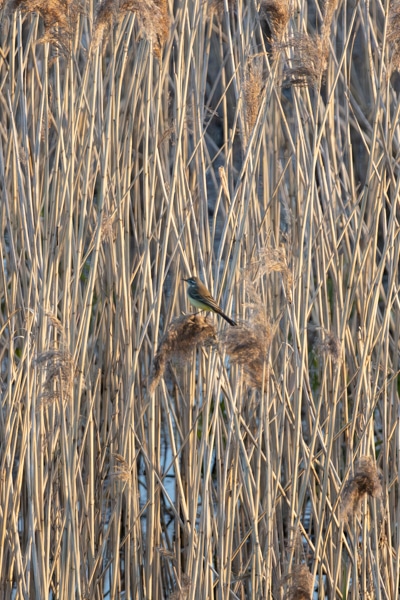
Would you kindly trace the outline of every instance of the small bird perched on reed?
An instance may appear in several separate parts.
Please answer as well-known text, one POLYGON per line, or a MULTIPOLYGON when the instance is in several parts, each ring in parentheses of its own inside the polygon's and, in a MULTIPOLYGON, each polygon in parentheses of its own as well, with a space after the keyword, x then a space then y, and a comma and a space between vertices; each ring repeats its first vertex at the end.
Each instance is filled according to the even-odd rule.
POLYGON ((193 276, 183 280, 188 283, 187 293, 190 303, 196 308, 206 311, 211 311, 216 313, 223 317, 231 326, 237 326, 236 322, 227 316, 216 302, 207 288, 200 280, 198 277, 193 276))

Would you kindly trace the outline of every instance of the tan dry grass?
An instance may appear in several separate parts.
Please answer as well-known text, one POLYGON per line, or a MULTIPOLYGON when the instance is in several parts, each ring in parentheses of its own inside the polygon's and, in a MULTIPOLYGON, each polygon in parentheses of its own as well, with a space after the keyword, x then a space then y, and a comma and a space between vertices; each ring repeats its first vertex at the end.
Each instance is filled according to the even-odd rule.
MULTIPOLYGON (((219 596, 266 598, 308 593, 314 584, 320 596, 367 597, 372 588, 384 599, 397 600, 399 575, 398 480, 399 267, 398 96, 384 35, 390 18, 381 3, 355 7, 300 2, 297 12, 279 12, 280 6, 239 0, 224 5, 217 19, 209 3, 187 0, 165 4, 101 4, 96 25, 96 6, 85 5, 68 40, 68 61, 48 43, 37 44, 49 22, 22 7, 3 18, 0 34, 0 336, 1 401, 0 422, 0 589, 5 597, 40 599, 56 594, 64 598, 167 598, 173 594, 202 600, 219 596), (203 274, 218 302, 238 317, 239 327, 227 329, 211 316, 177 317, 188 310, 182 275, 195 271, 203 274), (281 42, 287 68, 304 67, 303 85, 284 90, 274 44, 281 42), (259 79, 250 83, 246 112, 244 71, 249 57, 259 79), (90 41, 102 38, 100 24, 113 34, 88 60, 90 41), (313 55, 295 55, 297 38, 315 46, 313 55), (262 11, 268 8, 274 43, 266 39, 262 11), (306 583, 296 582, 296 565, 302 565, 306 583), (340 517, 347 500, 351 529, 340 517), (163 60, 154 60, 158 43, 163 60)), ((54 35, 60 34, 65 12, 54 21, 54 35)))

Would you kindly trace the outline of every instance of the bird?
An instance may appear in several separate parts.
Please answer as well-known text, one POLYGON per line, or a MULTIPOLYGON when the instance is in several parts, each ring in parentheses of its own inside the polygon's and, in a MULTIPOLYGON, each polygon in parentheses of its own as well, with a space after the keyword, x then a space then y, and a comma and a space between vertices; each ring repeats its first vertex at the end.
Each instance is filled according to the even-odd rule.
POLYGON ((225 314, 214 299, 205 285, 201 282, 199 278, 195 276, 192 276, 186 279, 182 279, 188 284, 187 292, 190 303, 196 308, 207 311, 215 312, 225 319, 231 326, 237 326, 237 323, 225 314))

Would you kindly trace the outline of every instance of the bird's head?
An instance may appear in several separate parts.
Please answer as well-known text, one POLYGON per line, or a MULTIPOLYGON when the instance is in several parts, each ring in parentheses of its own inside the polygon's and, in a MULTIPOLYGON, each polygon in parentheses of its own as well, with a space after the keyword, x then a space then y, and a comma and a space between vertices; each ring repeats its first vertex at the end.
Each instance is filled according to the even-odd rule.
POLYGON ((198 278, 194 276, 192 276, 186 279, 183 279, 184 281, 190 285, 197 285, 198 283, 198 278))

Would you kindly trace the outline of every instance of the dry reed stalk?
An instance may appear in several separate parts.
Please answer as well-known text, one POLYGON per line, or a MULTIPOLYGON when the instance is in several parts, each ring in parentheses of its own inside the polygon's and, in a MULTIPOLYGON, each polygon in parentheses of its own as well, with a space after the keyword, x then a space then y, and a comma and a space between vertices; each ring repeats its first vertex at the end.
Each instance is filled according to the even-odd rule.
MULTIPOLYGON (((220 21, 210 19, 211 11, 199 0, 170 4, 174 26, 173 44, 164 44, 162 70, 156 66, 147 43, 136 45, 139 15, 119 20, 121 5, 104 5, 103 27, 118 21, 112 40, 88 61, 89 33, 96 18, 91 3, 79 19, 68 61, 53 60, 47 44, 37 45, 42 20, 19 14, 4 22, 0 37, 1 108, 0 113, 0 329, 1 385, 0 588, 5 595, 38 600, 57 592, 61 596, 160 598, 181 591, 201 600, 228 593, 233 597, 281 597, 288 532, 298 525, 319 596, 367 596, 369 581, 380 581, 380 596, 397 600, 399 531, 398 474, 398 385, 400 329, 397 148, 399 111, 395 81, 385 78, 391 67, 382 42, 382 10, 343 12, 333 28, 333 4, 323 7, 322 39, 332 38, 332 60, 322 96, 303 89, 283 94, 275 71, 269 72, 257 126, 243 155, 243 69, 246 57, 258 54, 266 36, 255 4, 236 0, 220 21), (160 342, 160 323, 170 324, 187 304, 175 274, 180 265, 199 265, 238 309, 251 315, 237 330, 244 328, 243 353, 232 339, 233 353, 251 368, 246 376, 257 388, 244 391, 234 368, 217 352, 197 352, 195 364, 179 362, 179 385, 154 388, 176 346, 173 339, 160 342), (340 476, 359 452, 379 456, 385 493, 385 539, 378 528, 349 544, 331 501, 340 489, 340 476), (51 398, 68 397, 72 377, 74 389, 63 414, 56 403, 39 397, 47 380, 51 398), (56 314, 63 327, 50 332, 43 311, 56 314), (322 332, 318 355, 310 347, 309 330, 322 332), (245 264, 254 287, 235 285, 245 264), (285 237, 292 252, 286 259, 274 245, 285 237), (265 397, 260 402, 261 370, 269 375, 265 397), (156 348, 161 348, 159 368, 151 369, 156 348), (292 218, 283 232, 282 205, 292 218), (32 370, 32 353, 44 359, 32 370), (30 323, 26 312, 40 316, 30 323), (280 319, 272 335, 270 322, 280 319)), ((284 17, 267 3, 275 38, 285 38, 284 17)), ((348 497, 378 491, 378 484, 365 484, 359 472, 348 497)), ((314 27, 304 3, 298 4, 306 31, 314 27)), ((160 30, 161 8, 152 24, 160 30)), ((151 13, 143 4, 147 29, 151 13)))

